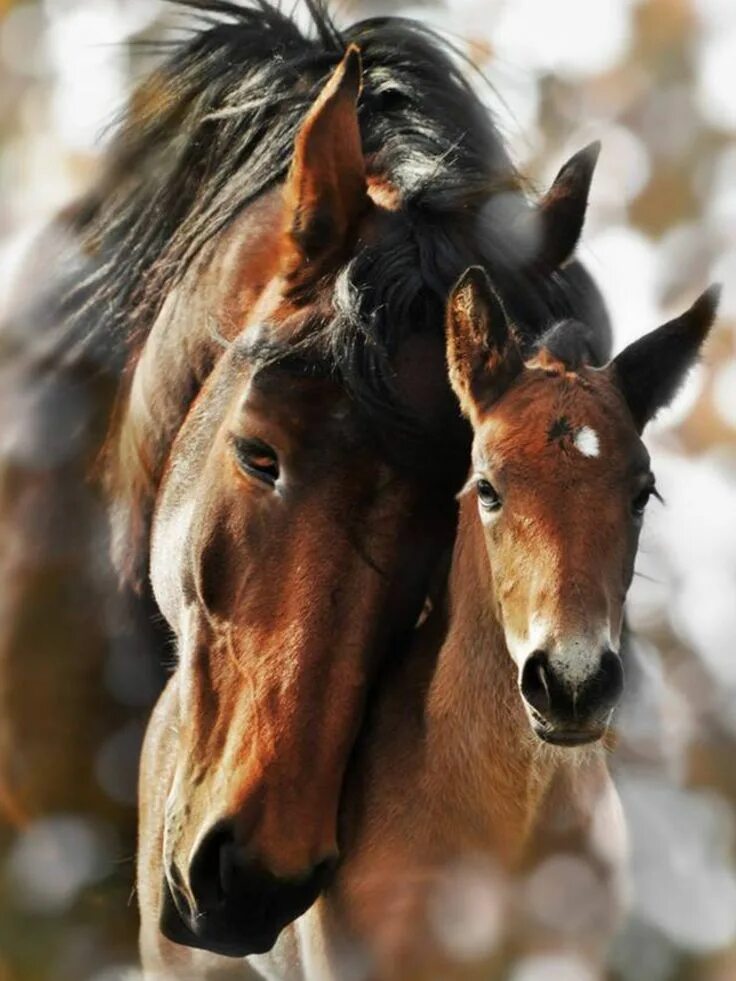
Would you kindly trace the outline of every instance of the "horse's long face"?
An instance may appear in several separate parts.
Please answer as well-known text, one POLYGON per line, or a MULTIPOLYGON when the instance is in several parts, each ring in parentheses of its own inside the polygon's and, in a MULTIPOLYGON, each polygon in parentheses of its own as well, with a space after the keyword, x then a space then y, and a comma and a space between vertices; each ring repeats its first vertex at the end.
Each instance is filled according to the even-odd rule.
POLYGON ((407 435, 392 434, 349 394, 324 329, 337 310, 335 278, 360 236, 364 242, 394 220, 389 213, 378 216, 368 197, 355 108, 359 82, 357 53, 352 49, 330 79, 299 132, 291 172, 278 207, 250 233, 249 250, 259 253, 257 298, 242 315, 243 326, 203 386, 175 440, 159 490, 152 537, 151 576, 157 603, 176 635, 179 664, 171 682, 177 697, 172 778, 168 786, 163 845, 165 878, 160 928, 174 941, 236 956, 269 950, 281 929, 313 903, 337 857, 337 812, 343 776, 360 721, 368 682, 379 660, 409 635, 421 610, 433 561, 451 542, 467 430, 459 425, 445 376, 442 338, 412 340, 398 352, 392 382, 425 424, 451 418, 450 443, 459 432, 455 477, 441 485, 427 483, 428 467, 407 435))
POLYGON ((153 535, 152 578, 157 601, 178 639, 178 761, 167 804, 164 856, 169 889, 194 936, 173 930, 174 938, 233 953, 269 948, 281 927, 314 899, 337 855, 336 814, 343 773, 360 719, 367 679, 378 656, 402 630, 410 629, 422 599, 424 555, 436 531, 437 511, 421 499, 419 486, 389 469, 339 385, 293 362, 257 368, 235 343, 180 431, 160 494, 153 535))
MULTIPOLYGON (((546 350, 524 365, 502 308, 484 275, 472 271, 457 287, 450 304, 447 341, 454 386, 474 427, 473 473, 468 490, 476 496, 480 524, 486 544, 495 610, 517 669, 519 688, 533 731, 546 742, 575 746, 601 738, 623 689, 623 670, 619 651, 625 594, 630 584, 644 511, 655 487, 648 456, 639 435, 648 418, 669 399, 694 358, 714 316, 714 301, 708 294, 685 315, 632 345, 604 370, 563 363, 546 350)), ((582 326, 570 323, 566 350, 575 350, 569 345, 582 326)))

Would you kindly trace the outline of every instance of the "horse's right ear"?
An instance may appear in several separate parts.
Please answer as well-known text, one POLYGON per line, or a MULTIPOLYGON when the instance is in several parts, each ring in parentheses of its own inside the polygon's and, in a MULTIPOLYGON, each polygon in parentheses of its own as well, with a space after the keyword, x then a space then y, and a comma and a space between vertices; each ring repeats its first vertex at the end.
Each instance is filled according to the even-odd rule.
POLYGON ((351 45, 310 109, 296 137, 292 163, 284 189, 285 211, 285 229, 282 259, 282 270, 286 278, 296 285, 318 278, 346 247, 351 231, 369 204, 366 175, 357 110, 357 103, 361 86, 361 59, 358 47, 351 45))
POLYGON ((606 370, 622 393, 632 415, 639 433, 658 411, 670 402, 697 359, 701 348, 715 319, 720 293, 720 286, 714 285, 704 292, 684 314, 645 335, 625 348, 611 363, 606 370))
POLYGON ((481 267, 475 266, 464 271, 451 293, 448 302, 446 324, 446 346, 450 380, 464 414, 473 421, 499 397, 523 368, 523 362, 517 342, 501 301, 495 292, 485 271, 481 267))
POLYGON ((545 273, 552 272, 570 259, 578 243, 583 228, 592 178, 601 148, 600 143, 596 141, 573 155, 562 167, 550 188, 538 204, 523 217, 521 227, 516 231, 529 242, 529 265, 539 272, 545 273))

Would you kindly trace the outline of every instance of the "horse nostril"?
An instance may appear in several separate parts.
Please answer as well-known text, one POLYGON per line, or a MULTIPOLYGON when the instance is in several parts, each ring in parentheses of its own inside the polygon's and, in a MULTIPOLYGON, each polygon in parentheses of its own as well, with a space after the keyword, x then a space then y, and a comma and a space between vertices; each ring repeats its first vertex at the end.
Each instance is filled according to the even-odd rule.
POLYGON ((190 866, 189 881, 192 894, 198 909, 203 910, 212 909, 221 904, 232 887, 236 858, 236 846, 233 832, 227 822, 218 822, 203 838, 198 846, 190 866))
POLYGON ((522 694, 529 705, 544 715, 548 714, 551 708, 549 669, 548 655, 541 651, 537 651, 528 658, 523 669, 520 685, 522 694))
POLYGON ((189 884, 196 912, 210 918, 220 918, 239 915, 238 910, 248 909, 252 924, 276 917, 282 925, 303 912, 325 886, 334 871, 337 858, 329 856, 309 869, 302 876, 280 878, 272 873, 256 859, 247 857, 236 838, 234 825, 228 821, 220 821, 203 836, 196 850, 189 869, 189 884))

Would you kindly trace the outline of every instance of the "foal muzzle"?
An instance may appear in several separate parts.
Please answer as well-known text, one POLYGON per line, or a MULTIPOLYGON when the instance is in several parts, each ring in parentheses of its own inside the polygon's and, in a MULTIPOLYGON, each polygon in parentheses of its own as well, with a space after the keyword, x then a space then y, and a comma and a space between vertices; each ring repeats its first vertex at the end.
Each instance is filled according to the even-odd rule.
POLYGON ((520 681, 520 688, 534 732, 542 741, 561 746, 577 746, 596 741, 604 735, 623 690, 624 676, 621 658, 609 649, 601 654, 596 670, 583 680, 572 683, 544 651, 537 651, 529 657, 524 665, 520 681))

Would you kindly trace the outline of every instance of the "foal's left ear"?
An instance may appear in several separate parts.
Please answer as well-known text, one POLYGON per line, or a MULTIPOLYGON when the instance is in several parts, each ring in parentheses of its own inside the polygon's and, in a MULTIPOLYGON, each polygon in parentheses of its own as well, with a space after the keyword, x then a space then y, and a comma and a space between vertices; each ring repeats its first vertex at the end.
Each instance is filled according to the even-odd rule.
POLYGON ((292 163, 284 189, 285 213, 285 239, 282 269, 286 278, 299 281, 313 280, 326 271, 327 262, 345 248, 349 235, 369 203, 365 166, 358 120, 357 103, 361 87, 361 60, 358 46, 351 45, 310 109, 296 137, 292 163))
POLYGON ((472 422, 500 396, 523 368, 523 362, 517 342, 501 301, 495 292, 484 269, 475 265, 465 271, 451 292, 448 303, 446 325, 446 348, 450 380, 463 412, 472 422))
POLYGON ((607 369, 624 396, 639 433, 656 413, 670 402, 698 357, 700 349, 715 319, 721 288, 716 284, 704 292, 685 313, 632 343, 613 360, 607 369))

